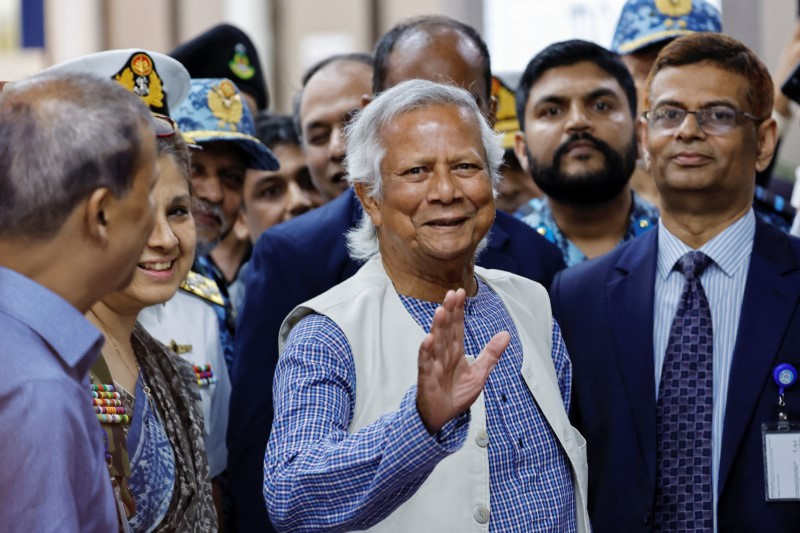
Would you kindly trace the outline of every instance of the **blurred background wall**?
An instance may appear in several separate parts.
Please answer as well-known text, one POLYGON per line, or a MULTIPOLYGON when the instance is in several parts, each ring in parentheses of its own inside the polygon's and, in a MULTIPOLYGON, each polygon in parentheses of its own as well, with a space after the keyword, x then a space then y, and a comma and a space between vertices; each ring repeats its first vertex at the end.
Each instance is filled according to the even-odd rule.
MULTIPOLYGON (((288 112, 303 71, 320 59, 337 52, 371 51, 376 38, 400 20, 420 14, 446 14, 479 28, 490 47, 494 70, 505 73, 519 72, 534 54, 553 41, 582 37, 608 47, 623 0, 131 0, 0 0, 0 81, 20 79, 53 64, 91 52, 113 48, 140 47, 164 53, 223 20, 239 26, 253 39, 264 65, 273 109, 288 112)), ((722 10, 725 31, 750 45, 773 70, 795 22, 798 0, 710 0, 722 10)), ((781 152, 781 174, 788 175, 800 162, 800 127, 794 124, 781 152)))

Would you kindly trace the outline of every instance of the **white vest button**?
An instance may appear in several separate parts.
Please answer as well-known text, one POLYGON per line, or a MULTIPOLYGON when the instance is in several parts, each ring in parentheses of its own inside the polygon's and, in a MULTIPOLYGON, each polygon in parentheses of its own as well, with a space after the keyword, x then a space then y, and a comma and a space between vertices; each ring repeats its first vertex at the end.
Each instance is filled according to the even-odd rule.
POLYGON ((477 433, 475 439, 476 444, 480 447, 484 448, 488 446, 489 442, 489 437, 487 431, 483 429, 479 429, 477 433))
POLYGON ((485 505, 480 504, 475 507, 473 516, 476 521, 481 524, 485 524, 489 521, 490 511, 485 505))

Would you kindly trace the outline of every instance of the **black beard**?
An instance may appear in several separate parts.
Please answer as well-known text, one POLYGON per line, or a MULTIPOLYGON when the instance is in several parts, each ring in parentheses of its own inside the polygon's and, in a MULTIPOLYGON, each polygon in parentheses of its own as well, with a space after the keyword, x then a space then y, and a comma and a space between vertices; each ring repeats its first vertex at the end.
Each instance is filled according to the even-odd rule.
POLYGON ((635 135, 624 149, 624 153, 617 153, 606 143, 587 133, 572 134, 555 152, 550 166, 543 166, 534 158, 528 148, 526 149, 530 165, 530 173, 535 182, 546 195, 559 202, 572 205, 587 206, 605 203, 617 196, 628 183, 635 168, 637 156, 637 147, 635 135), (576 175, 563 175, 560 171, 562 158, 569 144, 581 140, 589 141, 603 154, 605 163, 602 169, 595 172, 576 175))

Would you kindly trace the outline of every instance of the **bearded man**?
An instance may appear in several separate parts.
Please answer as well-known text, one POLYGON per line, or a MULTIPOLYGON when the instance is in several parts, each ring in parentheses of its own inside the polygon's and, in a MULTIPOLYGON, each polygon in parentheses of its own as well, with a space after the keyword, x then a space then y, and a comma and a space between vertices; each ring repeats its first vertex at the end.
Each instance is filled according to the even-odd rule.
POLYGON ((572 40, 553 44, 534 57, 526 67, 517 90, 516 105, 522 131, 517 134, 515 151, 522 165, 531 175, 545 196, 531 200, 518 211, 516 215, 561 248, 567 267, 606 253, 620 244, 652 228, 659 218, 656 208, 636 195, 629 186, 637 155, 635 128, 637 98, 633 79, 618 55, 590 42, 572 40))

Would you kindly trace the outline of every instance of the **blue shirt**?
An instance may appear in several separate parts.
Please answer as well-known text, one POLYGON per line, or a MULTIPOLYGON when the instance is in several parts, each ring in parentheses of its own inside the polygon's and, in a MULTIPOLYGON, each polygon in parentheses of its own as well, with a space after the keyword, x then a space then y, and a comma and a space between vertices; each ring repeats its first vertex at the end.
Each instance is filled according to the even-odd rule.
MULTIPOLYGON (((449 422, 436 436, 429 436, 416 410, 416 386, 410 388, 396 411, 389 413, 352 435, 347 432, 355 406, 356 372, 351 349, 341 329, 328 317, 310 314, 292 330, 277 368, 274 391, 276 415, 265 461, 264 491, 271 517, 285 530, 362 529, 378 523, 412 495, 440 460, 462 447, 468 432, 469 412, 449 422)), ((490 531, 570 531, 575 529, 576 505, 570 464, 521 376, 522 350, 517 331, 499 296, 480 280, 478 294, 465 305, 465 354, 477 356, 493 335, 502 330, 510 331, 512 341, 486 382, 484 393, 487 421, 491 512, 490 531)), ((552 356, 566 410, 570 405, 571 367, 558 325, 552 322, 552 356)), ((440 304, 400 296, 405 307, 424 331, 429 332, 435 308, 440 304)))
POLYGON ((103 336, 75 308, 57 294, 12 270, 0 266, 0 365, 3 377, 0 381, 0 426, 5 434, 0 440, 0 497, 0 527, 23 531, 114 531, 118 529, 115 504, 108 470, 104 458, 104 433, 92 409, 88 370, 99 354, 103 336))
POLYGON ((235 319, 232 304, 228 292, 227 284, 224 281, 224 277, 214 264, 209 256, 197 256, 193 265, 193 270, 216 283, 222 297, 224 304, 212 306, 217 316, 219 327, 219 334, 220 342, 226 364, 227 370, 230 371, 234 356, 233 345, 235 326, 235 319))
MULTIPOLYGON (((715 517, 716 523, 716 505, 718 497, 718 479, 721 445, 730 371, 755 233, 755 218, 752 208, 748 213, 698 249, 713 260, 700 276, 700 281, 708 298, 712 320, 713 348, 713 411, 712 434, 712 469, 715 517)), ((657 273, 655 277, 653 334, 655 366, 655 389, 657 395, 671 325, 677 310, 685 279, 681 272, 674 268, 680 257, 693 250, 661 225, 658 236, 657 273)))
MULTIPOLYGON (((515 216, 538 231, 543 236, 558 246, 562 252, 566 266, 572 266, 587 260, 586 255, 571 241, 563 234, 556 223, 546 197, 545 196, 538 198, 533 198, 516 212, 515 216)), ((657 208, 636 194, 632 190, 632 206, 627 230, 621 242, 627 241, 653 228, 658 220, 659 214, 657 208)))

